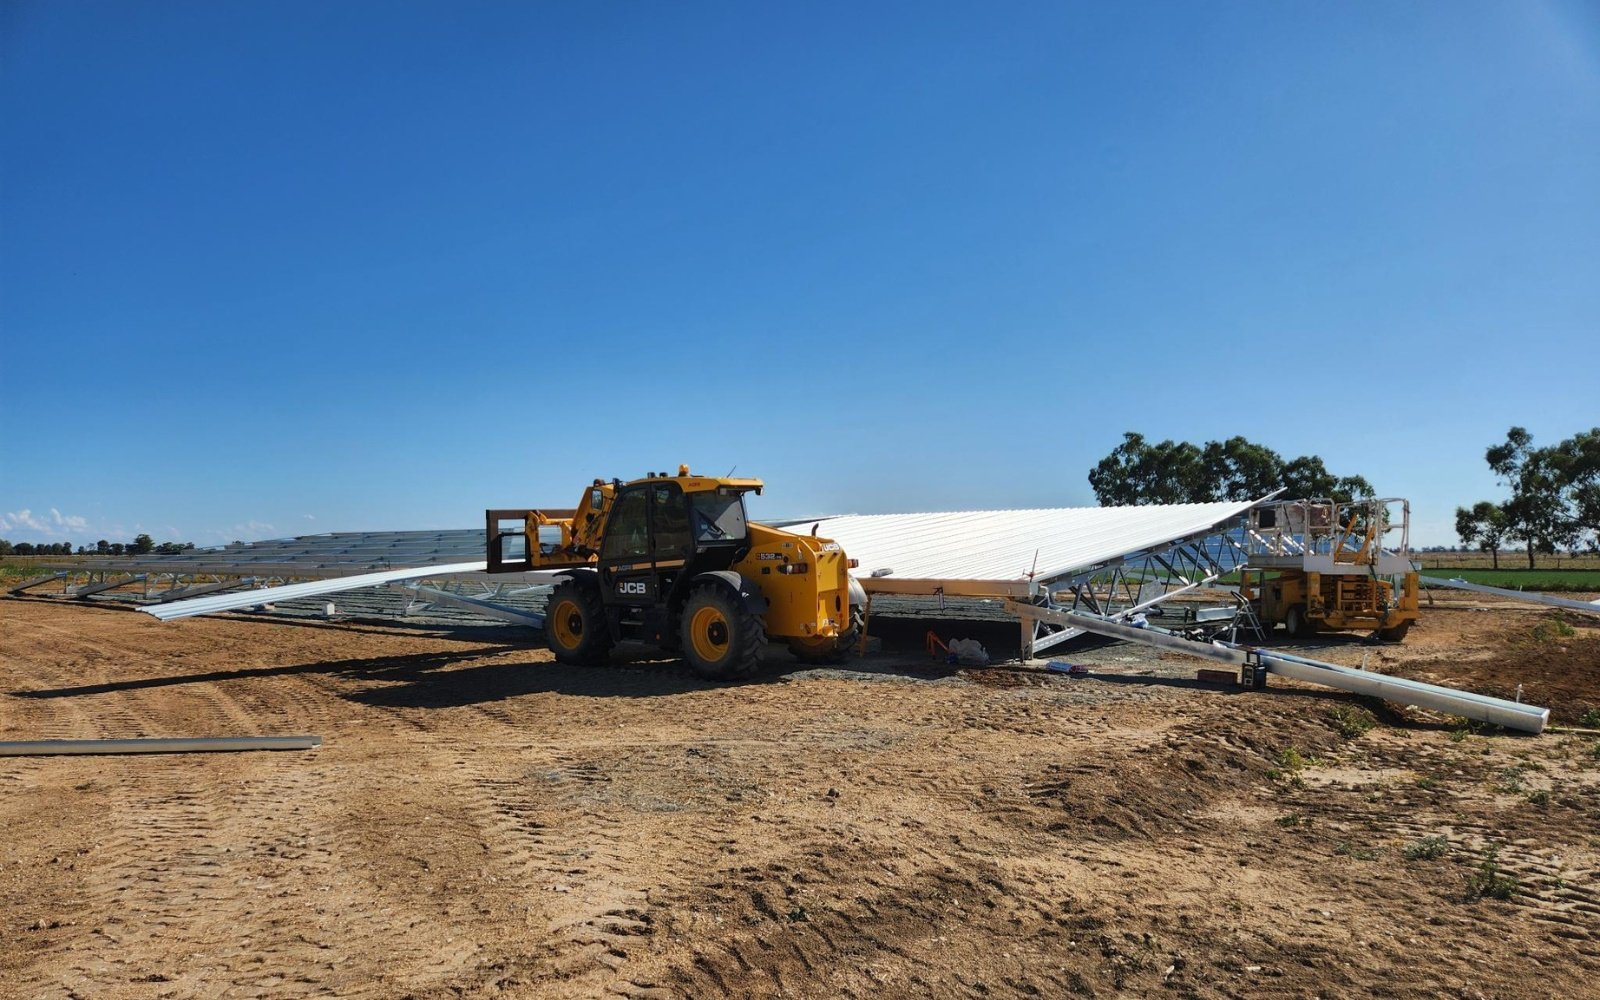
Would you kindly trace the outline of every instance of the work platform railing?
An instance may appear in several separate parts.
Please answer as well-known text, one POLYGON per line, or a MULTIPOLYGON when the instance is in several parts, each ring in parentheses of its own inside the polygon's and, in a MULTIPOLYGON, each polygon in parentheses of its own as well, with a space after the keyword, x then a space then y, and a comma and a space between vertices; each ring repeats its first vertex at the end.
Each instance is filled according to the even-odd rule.
POLYGON ((1296 569, 1327 574, 1398 576, 1413 570, 1409 539, 1409 502, 1401 498, 1372 498, 1344 501, 1325 499, 1279 501, 1261 504, 1250 510, 1243 540, 1253 569, 1296 569))

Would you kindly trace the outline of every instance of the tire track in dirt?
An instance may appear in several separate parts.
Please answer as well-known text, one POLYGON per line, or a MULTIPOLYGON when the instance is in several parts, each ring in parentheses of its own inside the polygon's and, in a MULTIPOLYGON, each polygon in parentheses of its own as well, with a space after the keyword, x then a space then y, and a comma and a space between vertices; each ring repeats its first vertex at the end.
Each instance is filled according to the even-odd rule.
POLYGON ((238 805, 240 828, 235 837, 245 840, 256 888, 248 920, 262 930, 252 939, 246 961, 229 969, 233 984, 266 995, 302 996, 308 992, 335 991, 342 995, 377 998, 392 996, 397 982, 438 985, 453 981, 472 964, 480 948, 470 934, 452 933, 447 904, 403 880, 366 868, 356 846, 356 827, 367 818, 353 807, 357 794, 328 799, 326 789, 341 786, 355 793, 362 780, 345 767, 281 768, 252 782, 249 800, 238 805), (302 970, 292 982, 279 981, 284 969, 302 970), (383 889, 374 884, 380 877, 389 884, 383 889))
MULTIPOLYGON (((10 688, 132 676, 150 687, 59 699, 16 699, 49 724, 145 727, 254 724, 335 726, 343 738, 313 754, 220 757, 102 762, 93 787, 75 791, 63 761, 37 774, 38 793, 60 797, 62 825, 113 825, 117 857, 93 862, 85 882, 39 880, 47 915, 77 916, 75 899, 92 900, 87 923, 19 935, 21 957, 0 957, 0 994, 108 996, 583 996, 1234 995, 1536 995, 1539 986, 1576 996, 1593 977, 1593 858, 1575 825, 1587 791, 1561 783, 1544 810, 1517 814, 1480 794, 1487 764, 1438 759, 1441 790, 1413 794, 1396 761, 1371 753, 1382 732, 1340 744, 1319 700, 1202 694, 1132 698, 1133 686, 809 679, 728 689, 590 674, 524 685, 489 655, 440 656, 435 639, 337 635, 216 621, 168 643, 134 617, 50 608, 148 659, 127 661, 40 633, 62 676, 31 678, 10 688), (1502 843, 1501 864, 1525 889, 1517 900, 1464 903, 1455 891, 1477 860, 1481 839, 1502 843), (1451 819, 1452 856, 1418 864, 1338 855, 1335 839, 1392 850, 1451 819), (1332 760, 1329 785, 1267 776, 1289 745, 1332 760), (1479 793, 1451 816, 1457 779, 1479 793), (149 925, 144 935, 104 920, 109 912, 149 925), (220 679, 186 684, 174 677, 190 667, 220 679), (1528 987, 1520 958, 1541 966, 1539 985, 1528 987), (1293 810, 1313 825, 1274 824, 1293 810), (208 844, 182 834, 209 824, 208 844)), ((1560 766, 1540 744, 1482 741, 1499 756, 1529 755, 1529 785, 1555 777, 1560 766)), ((1436 731, 1393 738, 1396 758, 1462 753, 1436 731)), ((7 902, 28 902, 24 881, 0 868, 7 902)), ((38 843, 22 843, 27 863, 50 875, 38 843)), ((48 839, 39 822, 24 837, 48 839)))
POLYGON ((83 638, 68 630, 40 623, 37 627, 53 635, 57 641, 86 650, 89 654, 86 663, 94 665, 93 676, 76 675, 63 677, 57 672, 54 677, 60 700, 87 697, 98 712, 105 709, 113 719, 126 713, 117 706, 130 701, 142 707, 133 714, 152 725, 166 719, 179 718, 187 720, 196 714, 215 730, 198 735, 225 735, 235 731, 253 735, 257 727, 255 716, 212 681, 165 685, 155 688, 138 686, 137 682, 118 689, 117 662, 108 654, 119 653, 122 659, 169 665, 167 661, 144 650, 98 638, 93 640, 83 638), (112 690, 73 694, 71 688, 102 686, 112 690))
MULTIPOLYGON (((78 959, 65 965, 59 976, 25 977, 24 984, 41 996, 90 994, 166 973, 158 969, 140 970, 150 960, 139 956, 158 951, 169 937, 181 937, 184 922, 200 907, 212 908, 236 896, 231 881, 225 878, 226 852, 217 842, 224 814, 222 789, 205 775, 206 767, 194 758, 175 756, 143 756, 102 760, 98 768, 108 807, 103 814, 111 825, 87 863, 116 874, 92 879, 74 915, 79 926, 93 925, 78 959)), ((91 695, 92 708, 80 706, 75 695, 48 698, 48 703, 90 720, 94 735, 149 735, 163 728, 136 688, 91 695)), ((103 647, 65 634, 68 644, 92 651, 85 670, 64 671, 37 664, 30 674, 41 690, 61 690, 105 682, 103 647)), ((225 707, 210 699, 200 699, 206 715, 229 715, 225 707)))
MULTIPOLYGON (((828 995, 863 999, 885 994, 935 995, 952 992, 987 993, 1006 985, 967 974, 966 943, 979 934, 999 947, 1022 953, 1049 947, 1074 923, 1069 900, 1027 877, 1008 876, 992 865, 958 866, 910 861, 893 845, 848 849, 817 839, 778 860, 722 870, 700 890, 699 897, 674 901, 673 916, 668 927, 690 944, 687 956, 669 966, 662 979, 682 996, 784 995, 818 990, 822 982, 828 995)), ((1013 990, 1060 996, 1077 985, 1058 964, 1010 985, 1013 990)))
POLYGON ((110 776, 111 810, 116 829, 95 852, 95 865, 113 874, 95 880, 84 902, 97 925, 90 932, 91 952, 66 968, 62 985, 76 992, 91 994, 194 963, 192 958, 176 959, 171 950, 189 944, 183 929, 195 912, 237 906, 239 891, 227 851, 218 840, 230 802, 219 786, 183 757, 141 758, 137 776, 121 773, 110 776), (152 961, 156 955, 173 957, 172 961, 152 961))
MULTIPOLYGON (((353 881, 340 850, 339 811, 314 807, 343 782, 308 755, 251 754, 220 757, 145 757, 117 759, 104 769, 113 830, 95 852, 95 865, 116 875, 98 880, 99 890, 85 895, 78 923, 95 923, 90 942, 93 959, 68 966, 60 981, 24 980, 41 995, 65 990, 93 994, 154 976, 193 996, 299 996, 340 986, 340 993, 384 998, 392 992, 373 983, 372 972, 338 972, 370 964, 373 954, 385 955, 385 969, 404 969, 410 982, 447 980, 467 965, 476 948, 433 941, 412 945, 404 929, 433 921, 433 915, 390 902, 382 916, 369 916, 364 909, 326 905, 325 899, 370 897, 371 888, 353 881), (248 937, 231 940, 217 926, 252 928, 248 937)), ((164 717, 222 721, 254 718, 237 700, 205 683, 175 699, 164 689, 132 689, 95 697, 99 724, 139 731, 161 730, 146 701, 161 698, 164 717)), ((63 686, 83 679, 56 675, 48 681, 63 686)))
POLYGON ((1593 852, 1575 847, 1551 847, 1530 839, 1508 837, 1505 831, 1488 822, 1455 817, 1447 823, 1429 824, 1373 813, 1365 817, 1375 831, 1401 845, 1432 837, 1444 837, 1455 862, 1459 864, 1464 894, 1466 876, 1486 860, 1491 849, 1496 849, 1495 866, 1517 880, 1518 890, 1510 902, 1531 909, 1530 916, 1550 926, 1555 936, 1576 943, 1588 953, 1579 959, 1588 967, 1600 969, 1600 956, 1593 948, 1600 939, 1600 868, 1593 852))
POLYGON ((1519 774, 1522 768, 1494 762, 1486 745, 1479 754, 1382 738, 1342 750, 1307 773, 1312 786, 1297 780, 1278 794, 1278 804, 1309 836, 1324 843, 1339 842, 1334 852, 1359 857, 1363 850, 1379 852, 1357 865, 1373 865, 1369 880, 1387 877, 1378 864, 1382 855, 1419 870, 1438 872, 1430 894, 1470 908, 1479 922, 1502 926, 1511 935, 1516 914, 1523 915, 1543 932, 1538 935, 1576 968, 1600 972, 1600 860, 1589 847, 1528 836, 1530 804, 1482 790, 1496 775, 1519 774), (1472 899, 1467 879, 1481 874, 1480 868, 1514 878, 1516 888, 1509 900, 1472 899), (1443 857, 1403 859, 1405 847, 1438 837, 1446 843, 1443 857), (1318 769, 1331 766, 1338 777, 1322 781, 1318 769), (1425 777, 1428 782, 1413 788, 1410 781, 1425 777))
MULTIPOLYGON (((0 711, 0 730, 8 740, 33 740, 93 738, 100 735, 99 720, 94 719, 72 699, 45 699, 9 692, 0 696, 3 707, 0 711)), ((7 757, 0 761, 0 786, 20 790, 35 786, 38 774, 59 765, 58 759, 42 757, 7 757)), ((29 658, 12 661, 14 670, 25 678, 21 692, 50 690, 56 672, 48 663, 29 658)))
POLYGON ((628 983, 621 976, 637 941, 653 932, 649 900, 635 875, 637 866, 620 820, 593 807, 594 788, 610 781, 600 764, 559 752, 519 769, 489 768, 472 751, 460 746, 447 755, 453 787, 465 809, 483 829, 497 875, 532 903, 532 914, 547 937, 540 950, 541 963, 569 989, 592 996, 628 983))

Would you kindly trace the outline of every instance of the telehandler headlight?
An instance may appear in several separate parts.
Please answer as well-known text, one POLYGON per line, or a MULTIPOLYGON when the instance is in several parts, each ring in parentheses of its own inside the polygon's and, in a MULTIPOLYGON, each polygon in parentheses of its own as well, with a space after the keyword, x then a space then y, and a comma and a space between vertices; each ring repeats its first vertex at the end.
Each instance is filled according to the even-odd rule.
POLYGON ((785 575, 802 574, 808 572, 809 566, 803 562, 786 563, 778 567, 778 572, 785 575))

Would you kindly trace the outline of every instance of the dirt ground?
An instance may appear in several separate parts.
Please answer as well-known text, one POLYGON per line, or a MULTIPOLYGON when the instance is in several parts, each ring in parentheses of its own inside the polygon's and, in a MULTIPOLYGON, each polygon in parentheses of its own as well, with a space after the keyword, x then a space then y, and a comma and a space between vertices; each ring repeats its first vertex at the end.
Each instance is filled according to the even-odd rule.
MULTIPOLYGON (((0 738, 318 733, 317 751, 150 757, 0 758, 0 996, 23 998, 779 996, 1575 997, 1600 995, 1600 760, 1589 737, 1492 735, 1303 686, 1253 694, 1187 681, 1199 663, 1114 644, 1061 655, 1093 666, 1088 679, 1006 667, 966 671, 890 654, 842 672, 777 665, 755 684, 703 684, 669 661, 584 670, 557 666, 518 629, 221 617, 164 624, 119 608, 17 599, 0 601, 0 738), (1467 882, 1497 845, 1494 867, 1515 881, 1509 899, 1471 898, 1467 882)), ((1308 654, 1498 694, 1523 693, 1569 724, 1600 704, 1600 619, 1461 598, 1436 604, 1402 647, 1328 637, 1308 654)))

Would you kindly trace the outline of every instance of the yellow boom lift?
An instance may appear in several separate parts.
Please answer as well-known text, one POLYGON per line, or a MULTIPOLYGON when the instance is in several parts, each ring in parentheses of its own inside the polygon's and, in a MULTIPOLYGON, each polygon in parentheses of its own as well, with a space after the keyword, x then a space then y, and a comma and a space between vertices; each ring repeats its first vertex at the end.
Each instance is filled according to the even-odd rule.
POLYGON ((1240 592, 1266 628, 1282 623, 1291 634, 1302 636, 1318 631, 1372 630, 1382 639, 1400 642, 1419 615, 1419 578, 1409 550, 1409 503, 1400 499, 1366 499, 1347 502, 1328 500, 1287 501, 1253 508, 1247 532, 1248 563, 1241 571, 1240 592), (1400 505, 1400 516, 1394 517, 1392 506, 1400 505))
POLYGON ((848 576, 853 564, 835 542, 747 521, 744 494, 763 490, 760 479, 694 476, 682 465, 675 476, 660 472, 630 482, 594 480, 574 510, 486 510, 489 573, 563 570, 546 606, 547 643, 559 661, 577 664, 604 664, 616 642, 637 639, 683 657, 699 676, 733 680, 753 674, 768 640, 782 642, 806 662, 834 662, 848 653, 858 634, 866 593, 848 576))

